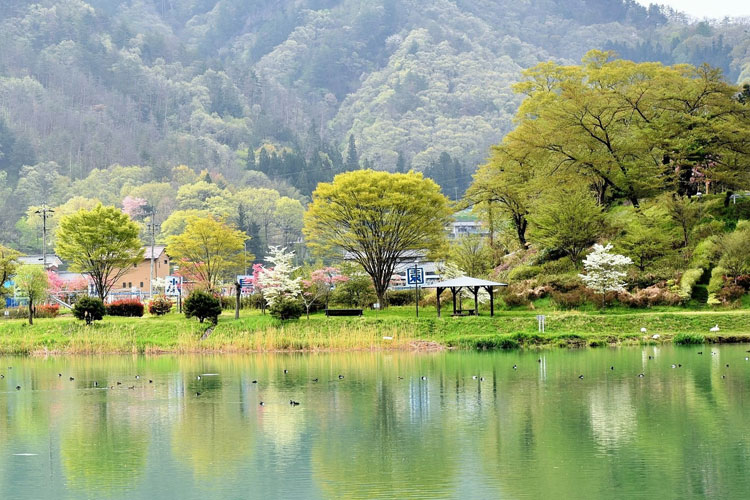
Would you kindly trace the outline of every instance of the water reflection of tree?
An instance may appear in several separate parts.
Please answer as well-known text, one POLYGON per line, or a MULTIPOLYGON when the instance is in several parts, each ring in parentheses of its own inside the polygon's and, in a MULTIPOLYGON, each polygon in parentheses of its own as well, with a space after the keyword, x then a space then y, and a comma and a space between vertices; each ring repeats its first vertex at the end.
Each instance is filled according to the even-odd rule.
POLYGON ((236 474, 253 452, 255 437, 255 432, 244 413, 246 406, 243 401, 247 398, 244 384, 225 387, 218 377, 203 377, 202 384, 191 380, 188 384, 190 392, 182 396, 179 413, 172 429, 171 444, 173 455, 192 469, 195 475, 203 479, 227 478, 236 474), (200 397, 195 396, 195 392, 202 392, 200 397))
POLYGON ((407 498, 444 497, 452 495, 460 450, 454 435, 455 422, 432 405, 438 406, 437 400, 431 404, 428 397, 429 389, 409 388, 405 384, 425 385, 430 382, 412 380, 395 389, 396 377, 388 377, 388 383, 379 382, 374 369, 369 379, 359 380, 358 387, 347 390, 346 399, 351 403, 351 411, 334 413, 320 423, 320 437, 313 442, 312 465, 315 479, 325 497, 372 498, 407 498))
POLYGON ((105 399, 96 405, 87 405, 79 404, 74 412, 74 417, 67 422, 61 437, 61 458, 64 472, 71 488, 82 491, 91 497, 109 496, 127 490, 132 489, 144 472, 149 441, 148 426, 135 415, 129 412, 127 406, 116 407, 105 399))

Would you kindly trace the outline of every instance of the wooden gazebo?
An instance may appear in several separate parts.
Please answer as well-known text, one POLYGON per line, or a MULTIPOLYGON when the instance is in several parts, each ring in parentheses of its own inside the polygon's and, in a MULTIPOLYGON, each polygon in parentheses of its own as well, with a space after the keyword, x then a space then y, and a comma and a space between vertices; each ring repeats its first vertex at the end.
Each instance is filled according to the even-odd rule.
POLYGON ((460 315, 457 311, 457 294, 464 288, 468 289, 474 296, 474 309, 473 314, 478 315, 478 294, 480 289, 486 289, 490 297, 490 306, 491 316, 494 316, 494 288, 497 287, 507 286, 507 284, 469 277, 461 277, 428 285, 424 288, 436 288, 437 304, 437 314, 440 318, 441 310, 440 297, 443 291, 448 289, 452 291, 453 311, 453 315, 460 315))

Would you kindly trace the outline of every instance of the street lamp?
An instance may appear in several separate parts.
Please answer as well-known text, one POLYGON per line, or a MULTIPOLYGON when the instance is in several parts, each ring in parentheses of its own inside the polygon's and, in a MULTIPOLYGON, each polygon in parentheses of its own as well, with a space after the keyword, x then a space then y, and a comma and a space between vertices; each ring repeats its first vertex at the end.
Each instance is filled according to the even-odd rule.
POLYGON ((149 292, 149 297, 153 299, 153 291, 154 269, 154 259, 155 233, 157 229, 160 225, 155 223, 156 209, 153 207, 151 207, 151 222, 147 226, 151 234, 150 269, 149 292))

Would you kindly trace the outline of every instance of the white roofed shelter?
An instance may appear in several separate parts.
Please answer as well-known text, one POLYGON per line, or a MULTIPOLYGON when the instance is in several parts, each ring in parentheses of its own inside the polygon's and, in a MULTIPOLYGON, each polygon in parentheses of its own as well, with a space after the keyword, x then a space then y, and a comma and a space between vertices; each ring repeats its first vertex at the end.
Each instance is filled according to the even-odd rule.
POLYGON ((474 315, 478 315, 478 294, 480 289, 486 289, 490 297, 490 306, 491 316, 494 316, 494 288, 497 287, 507 286, 508 284, 469 277, 460 277, 424 286, 427 288, 436 288, 437 304, 437 314, 439 318, 441 314, 440 296, 444 290, 450 289, 452 293, 453 305, 453 316, 463 315, 463 311, 458 313, 457 306, 457 295, 461 289, 465 288, 472 292, 474 296, 474 310, 469 312, 474 315))

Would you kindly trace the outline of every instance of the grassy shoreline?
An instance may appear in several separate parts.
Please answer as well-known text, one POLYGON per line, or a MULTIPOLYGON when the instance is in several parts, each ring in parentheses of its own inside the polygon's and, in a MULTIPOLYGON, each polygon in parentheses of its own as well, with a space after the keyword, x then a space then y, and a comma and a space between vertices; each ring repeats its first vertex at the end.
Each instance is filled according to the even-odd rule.
POLYGON ((382 312, 368 311, 364 318, 327 318, 320 313, 294 322, 282 323, 255 311, 244 311, 239 320, 234 320, 232 312, 225 312, 215 329, 206 340, 199 339, 209 325, 189 320, 175 313, 162 317, 126 318, 106 317, 104 321, 88 327, 70 317, 37 319, 32 327, 22 320, 0 321, 0 355, 165 353, 243 353, 266 352, 373 350, 433 350, 446 348, 477 349, 555 347, 573 347, 670 343, 705 343, 750 342, 750 310, 693 311, 673 310, 639 312, 623 311, 600 312, 556 311, 546 312, 546 334, 537 333, 536 311, 502 311, 496 317, 436 318, 433 310, 422 310, 417 320, 411 308, 393 308, 382 312), (708 331, 716 324, 720 326, 720 332, 708 331))

